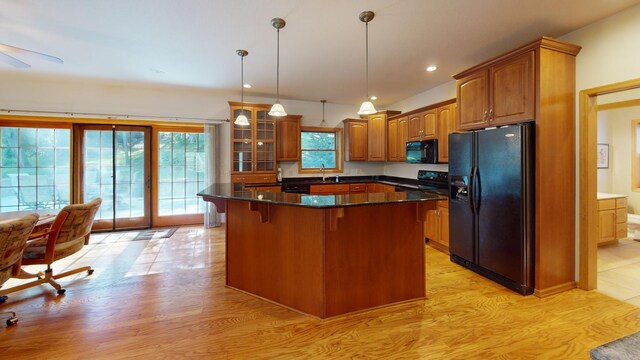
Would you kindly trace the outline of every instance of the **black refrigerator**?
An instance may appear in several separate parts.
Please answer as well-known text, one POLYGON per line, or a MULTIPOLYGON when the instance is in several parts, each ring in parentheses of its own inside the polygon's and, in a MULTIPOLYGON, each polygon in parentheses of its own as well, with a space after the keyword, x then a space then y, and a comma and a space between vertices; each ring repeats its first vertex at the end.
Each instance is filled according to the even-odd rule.
POLYGON ((524 295, 534 293, 534 221, 535 155, 534 122, 521 124, 449 135, 449 173, 450 199, 449 206, 450 248, 451 260, 524 295))

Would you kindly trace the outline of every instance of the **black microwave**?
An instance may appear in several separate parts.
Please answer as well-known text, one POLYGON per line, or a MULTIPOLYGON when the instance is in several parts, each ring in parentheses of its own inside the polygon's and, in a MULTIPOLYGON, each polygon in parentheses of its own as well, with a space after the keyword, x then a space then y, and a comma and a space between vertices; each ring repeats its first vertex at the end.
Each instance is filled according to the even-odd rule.
POLYGON ((429 164, 437 164, 438 157, 437 150, 437 140, 410 141, 406 143, 406 163, 429 164))

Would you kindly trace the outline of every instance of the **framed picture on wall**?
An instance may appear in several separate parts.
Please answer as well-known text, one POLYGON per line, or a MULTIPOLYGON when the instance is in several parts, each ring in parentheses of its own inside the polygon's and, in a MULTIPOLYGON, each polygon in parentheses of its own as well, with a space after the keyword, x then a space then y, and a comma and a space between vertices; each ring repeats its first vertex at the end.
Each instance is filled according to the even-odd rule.
POLYGON ((609 145, 607 144, 597 144, 597 168, 600 169, 605 169, 609 168, 609 145))

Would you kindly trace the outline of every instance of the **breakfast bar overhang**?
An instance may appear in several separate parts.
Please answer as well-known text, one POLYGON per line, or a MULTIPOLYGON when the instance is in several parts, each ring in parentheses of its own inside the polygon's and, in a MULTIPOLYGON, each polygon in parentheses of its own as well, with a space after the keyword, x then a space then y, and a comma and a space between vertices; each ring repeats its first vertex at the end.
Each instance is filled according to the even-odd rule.
POLYGON ((311 195, 254 191, 250 190, 234 191, 230 184, 216 184, 197 194, 216 205, 218 213, 226 212, 226 285, 310 315, 323 319, 347 313, 426 297, 423 224, 427 211, 435 208, 439 196, 416 191, 389 193, 369 193, 342 195, 311 195))

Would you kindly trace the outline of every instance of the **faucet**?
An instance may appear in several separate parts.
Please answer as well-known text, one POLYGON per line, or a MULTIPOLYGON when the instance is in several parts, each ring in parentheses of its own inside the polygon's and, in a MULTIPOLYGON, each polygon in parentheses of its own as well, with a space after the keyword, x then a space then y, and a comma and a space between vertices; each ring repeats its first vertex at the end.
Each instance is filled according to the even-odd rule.
POLYGON ((324 163, 322 163, 320 168, 321 170, 322 176, 322 180, 324 183, 325 179, 325 168, 324 163))

